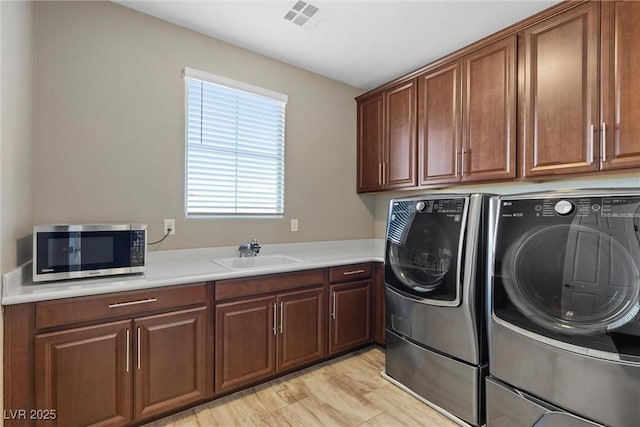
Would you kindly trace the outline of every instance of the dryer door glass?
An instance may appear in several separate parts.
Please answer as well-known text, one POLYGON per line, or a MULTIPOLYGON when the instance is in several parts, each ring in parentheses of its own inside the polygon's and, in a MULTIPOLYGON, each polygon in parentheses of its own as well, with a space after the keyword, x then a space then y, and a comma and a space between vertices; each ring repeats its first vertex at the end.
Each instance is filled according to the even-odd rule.
POLYGON ((458 199, 428 200, 395 201, 391 209, 387 234, 385 277, 387 285, 403 294, 426 302, 431 301, 437 304, 453 305, 459 303, 461 242, 464 230, 463 226, 466 215, 467 198, 458 199))
POLYGON ((580 333, 603 332, 626 320, 626 316, 638 308, 638 269, 629 250, 622 241, 627 239, 622 235, 620 240, 603 231, 603 226, 593 227, 573 224, 554 226, 540 229, 526 236, 510 248, 503 263, 503 279, 509 285, 504 287, 510 298, 518 308, 542 326, 562 332, 580 333))
POLYGON ((562 340, 593 348, 612 350, 610 335, 640 335, 640 198, 563 200, 568 204, 559 204, 558 200, 516 201, 501 207, 496 244, 496 263, 494 273, 494 304, 495 314, 519 326, 551 336, 561 336, 562 340))

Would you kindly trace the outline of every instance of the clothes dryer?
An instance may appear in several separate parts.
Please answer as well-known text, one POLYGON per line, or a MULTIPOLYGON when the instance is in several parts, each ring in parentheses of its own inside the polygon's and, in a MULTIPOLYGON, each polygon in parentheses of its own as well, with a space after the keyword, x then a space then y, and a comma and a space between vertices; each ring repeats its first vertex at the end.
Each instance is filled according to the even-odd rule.
POLYGON ((486 370, 486 340, 483 303, 485 274, 484 227, 489 198, 480 194, 435 194, 392 200, 390 204, 386 241, 385 278, 386 320, 386 374, 438 408, 469 424, 480 425, 484 424, 484 377, 486 370))
POLYGON ((505 196, 492 199, 490 216, 495 219, 496 231, 490 258, 488 298, 490 378, 488 382, 487 426, 515 425, 530 426, 533 407, 545 408, 542 413, 565 412, 587 422, 616 426, 640 426, 640 192, 636 190, 591 190, 505 196))

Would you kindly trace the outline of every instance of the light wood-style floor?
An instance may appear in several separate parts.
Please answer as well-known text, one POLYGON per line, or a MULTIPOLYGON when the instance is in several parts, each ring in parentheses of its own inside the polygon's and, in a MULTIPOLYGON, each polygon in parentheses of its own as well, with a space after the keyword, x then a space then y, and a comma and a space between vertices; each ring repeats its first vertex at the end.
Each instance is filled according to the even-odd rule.
POLYGON ((179 427, 240 426, 244 427, 257 426, 385 426, 423 426, 452 427, 457 425, 418 400, 382 378, 380 373, 384 368, 384 351, 378 347, 370 347, 208 403, 146 425, 150 427, 166 426, 179 427))

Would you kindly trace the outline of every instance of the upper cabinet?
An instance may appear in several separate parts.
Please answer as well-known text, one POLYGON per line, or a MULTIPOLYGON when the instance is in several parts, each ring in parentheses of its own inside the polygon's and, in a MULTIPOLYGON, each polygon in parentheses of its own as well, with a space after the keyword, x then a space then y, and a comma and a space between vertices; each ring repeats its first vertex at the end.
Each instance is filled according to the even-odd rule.
POLYGON ((398 188, 440 187, 470 182, 476 183, 523 179, 539 179, 617 169, 640 168, 640 106, 635 95, 640 92, 640 50, 633 45, 640 37, 640 1, 597 2, 564 2, 371 92, 358 97, 358 192, 377 191, 398 188))
POLYGON ((461 161, 460 161, 462 182, 495 181, 516 178, 516 56, 517 40, 516 36, 511 36, 480 49, 462 58, 462 115, 463 127, 461 161))
POLYGON ((547 20, 524 31, 524 121, 523 144, 525 160, 524 176, 547 176, 560 174, 640 167, 640 105, 636 100, 640 85, 638 70, 640 66, 640 51, 634 46, 640 35, 640 3, 629 1, 589 2, 547 20))
POLYGON ((358 192, 364 192, 416 186, 416 136, 415 132, 416 86, 414 80, 396 86, 382 93, 359 101, 358 110, 358 192))
POLYGON ((461 134, 460 67, 459 61, 455 61, 425 73, 418 77, 418 118, 419 184, 424 185, 460 182, 461 177, 460 161, 461 143, 461 134))
POLYGON ((382 189, 383 136, 384 115, 383 114, 383 93, 361 101, 358 106, 358 144, 357 148, 358 152, 358 167, 357 192, 376 191, 382 189))
POLYGON ((480 49, 459 59, 427 72, 418 77, 418 134, 419 184, 425 186, 435 184, 450 184, 462 182, 493 181, 516 178, 516 36, 511 36, 480 49))
POLYGON ((382 167, 382 182, 385 189, 391 189, 414 186, 416 185, 416 136, 415 132, 416 118, 416 85, 414 80, 387 90, 384 95, 385 126, 384 133, 384 161, 382 167))
POLYGON ((599 147, 597 143, 598 113, 598 36, 600 4, 595 2, 581 5, 544 21, 525 30, 523 36, 524 50, 523 54, 524 96, 522 101, 523 113, 523 136, 524 176, 529 177, 593 171, 598 170, 599 147))
POLYGON ((601 85, 601 166, 602 170, 640 167, 640 103, 637 98, 640 91, 640 51, 636 44, 640 37, 640 2, 631 1, 617 2, 601 2, 602 22, 601 29, 602 33, 601 70, 602 74, 601 85))

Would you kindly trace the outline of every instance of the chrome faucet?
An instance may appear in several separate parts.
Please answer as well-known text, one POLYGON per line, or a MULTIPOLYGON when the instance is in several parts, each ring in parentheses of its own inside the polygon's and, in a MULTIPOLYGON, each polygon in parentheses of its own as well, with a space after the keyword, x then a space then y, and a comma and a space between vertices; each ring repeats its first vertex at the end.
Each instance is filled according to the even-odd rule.
POLYGON ((261 247, 255 238, 249 243, 243 243, 239 246, 238 251, 240 252, 239 257, 248 257, 255 256, 260 252, 261 247))

